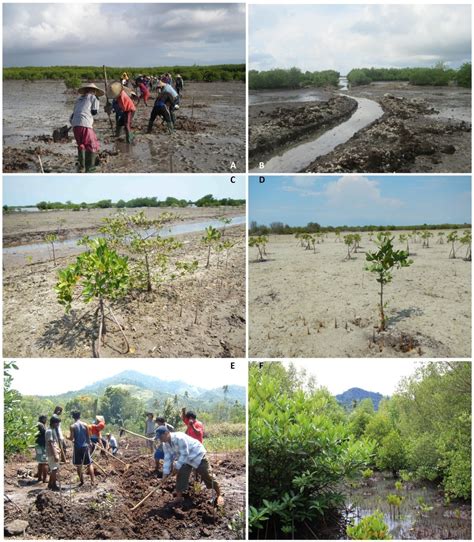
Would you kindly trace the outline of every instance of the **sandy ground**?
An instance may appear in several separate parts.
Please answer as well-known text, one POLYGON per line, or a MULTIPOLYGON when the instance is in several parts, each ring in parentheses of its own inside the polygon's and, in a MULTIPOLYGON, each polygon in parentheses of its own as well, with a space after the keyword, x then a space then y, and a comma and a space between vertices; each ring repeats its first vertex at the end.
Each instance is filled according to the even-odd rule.
POLYGON ((203 484, 191 489, 183 504, 175 507, 169 504, 173 498, 174 480, 170 479, 163 484, 163 489, 159 490, 133 513, 129 509, 137 503, 150 491, 161 484, 161 480, 153 473, 154 463, 140 443, 135 441, 130 444, 122 438, 119 458, 133 466, 129 469, 113 458, 93 456, 105 473, 96 467, 97 487, 91 489, 89 476, 85 476, 85 485, 78 488, 78 479, 69 454, 68 463, 61 466, 64 516, 61 507, 61 498, 58 493, 47 490, 44 483, 35 483, 36 464, 31 458, 17 457, 5 465, 5 492, 14 503, 5 502, 5 525, 15 519, 27 520, 28 527, 24 536, 8 537, 18 539, 226 539, 235 539, 238 535, 227 526, 238 511, 244 510, 245 480, 245 454, 241 452, 213 453, 208 454, 214 475, 221 485, 226 505, 221 509, 216 509, 208 502, 212 496, 203 484))
MULTIPOLYGON (((174 279, 159 286, 150 294, 132 291, 126 298, 112 304, 113 311, 124 328, 131 346, 128 357, 213 357, 218 358, 241 357, 245 355, 245 226, 226 227, 225 237, 237 243, 230 251, 227 262, 225 254, 212 254, 209 268, 205 269, 207 249, 201 242, 202 232, 176 235, 183 245, 171 258, 169 269, 174 269, 174 260, 190 261, 198 260, 199 268, 194 274, 174 279)), ((98 330, 93 307, 76 301, 69 316, 57 302, 54 287, 57 281, 57 270, 73 262, 77 247, 72 243, 64 249, 57 249, 57 267, 50 261, 46 250, 33 254, 31 263, 25 263, 24 256, 10 255, 4 259, 3 286, 3 341, 4 355, 10 357, 91 357, 98 330)), ((101 351, 101 357, 114 357, 125 355, 123 342, 117 328, 112 323, 101 351)), ((76 226, 80 219, 74 217, 76 226)))
MULTIPOLYGON (((342 242, 336 242, 333 234, 323 243, 316 246, 316 254, 301 247, 298 241, 288 236, 271 236, 267 248, 267 260, 259 263, 256 249, 250 249, 249 280, 249 356, 262 358, 307 357, 404 357, 464 358, 471 356, 471 263, 460 258, 448 259, 449 246, 436 244, 436 232, 429 249, 422 249, 421 243, 412 244, 411 250, 414 263, 409 267, 394 271, 393 280, 385 289, 386 313, 389 319, 387 332, 378 333, 378 285, 374 276, 365 270, 365 250, 375 248, 364 233, 360 253, 354 255, 352 260, 345 261, 346 247, 342 242)), ((459 249, 458 256, 464 255, 466 249, 459 249)))
MULTIPOLYGON (((101 145, 99 156, 100 164, 96 172, 230 172, 244 172, 246 167, 245 132, 245 83, 235 81, 210 83, 190 82, 185 87, 177 117, 176 132, 170 136, 160 119, 156 119, 152 135, 146 133, 154 99, 150 99, 147 107, 140 101, 133 123, 135 141, 130 145, 126 144, 123 130, 121 137, 117 139, 103 110, 106 98, 101 98, 102 109, 94 123, 94 128, 101 145), (231 169, 232 161, 236 167, 231 169)), ((67 125, 77 95, 66 90, 62 82, 44 81, 33 82, 17 81, 4 81, 4 131, 3 172, 40 172, 38 154, 41 158, 45 172, 75 172, 77 152, 72 130, 67 142, 57 143, 52 142, 52 130, 67 125), (40 94, 48 95, 52 98, 41 105, 37 103, 40 94)), ((103 81, 97 81, 97 85, 103 89, 103 81)))

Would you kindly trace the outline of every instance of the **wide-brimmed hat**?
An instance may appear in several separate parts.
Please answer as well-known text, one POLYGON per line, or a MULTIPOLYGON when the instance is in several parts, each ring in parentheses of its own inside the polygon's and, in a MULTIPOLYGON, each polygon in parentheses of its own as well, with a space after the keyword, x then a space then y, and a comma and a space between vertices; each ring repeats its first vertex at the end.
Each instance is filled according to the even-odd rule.
POLYGON ((123 87, 122 83, 119 81, 115 81, 111 83, 110 83, 107 88, 107 96, 109 99, 113 99, 117 98, 125 87, 123 87))
POLYGON ((104 95, 105 93, 104 91, 99 88, 93 83, 86 83, 88 84, 84 85, 78 89, 78 93, 80 94, 84 94, 89 90, 93 90, 95 94, 95 95, 99 97, 104 95))

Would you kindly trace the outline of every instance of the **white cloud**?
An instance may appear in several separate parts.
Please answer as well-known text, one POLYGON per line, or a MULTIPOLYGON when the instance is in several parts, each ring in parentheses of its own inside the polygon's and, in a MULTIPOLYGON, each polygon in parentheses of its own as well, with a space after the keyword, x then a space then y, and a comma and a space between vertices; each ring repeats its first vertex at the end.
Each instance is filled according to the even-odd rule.
POLYGON ((383 197, 377 180, 361 176, 344 176, 333 182, 328 183, 324 192, 328 200, 328 204, 334 207, 348 207, 359 210, 366 208, 368 209, 384 207, 401 207, 402 203, 399 199, 383 197))

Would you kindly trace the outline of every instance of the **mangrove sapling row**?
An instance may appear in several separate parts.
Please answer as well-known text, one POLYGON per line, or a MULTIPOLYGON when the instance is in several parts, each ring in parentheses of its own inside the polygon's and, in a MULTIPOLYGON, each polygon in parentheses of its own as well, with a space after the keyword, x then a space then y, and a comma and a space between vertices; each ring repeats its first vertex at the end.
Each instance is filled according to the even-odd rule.
POLYGON ((383 332, 386 328, 386 318, 384 310, 386 306, 384 303, 384 286, 392 281, 392 273, 395 268, 407 267, 413 263, 409 258, 408 252, 401 250, 394 250, 393 243, 394 238, 384 232, 378 234, 376 242, 378 250, 374 252, 366 252, 366 259, 369 263, 365 269, 377 275, 376 279, 380 286, 379 294, 380 298, 379 304, 380 316, 380 325, 379 330, 383 332))
POLYGON ((249 247, 257 247, 260 261, 264 261, 264 255, 266 254, 266 250, 265 250, 268 240, 267 236, 261 235, 263 236, 250 237, 249 240, 249 247))
POLYGON ((57 295, 58 302, 65 307, 66 313, 70 312, 75 290, 80 289, 77 297, 85 303, 97 302, 95 314, 99 321, 99 327, 97 339, 93 346, 93 357, 100 357, 100 346, 107 332, 106 320, 113 321, 121 332, 125 343, 125 354, 130 349, 128 340, 123 329, 114 314, 110 302, 124 297, 128 290, 130 282, 130 277, 127 257, 119 256, 116 251, 110 248, 106 239, 100 238, 92 240, 86 237, 77 243, 87 247, 87 251, 76 258, 76 262, 63 269, 58 271, 58 281, 55 288, 57 295))
POLYGON ((205 230, 205 235, 201 239, 204 245, 208 247, 207 257, 206 268, 209 268, 210 262, 211 250, 213 247, 217 247, 220 240, 222 236, 221 232, 212 226, 208 226, 205 230))

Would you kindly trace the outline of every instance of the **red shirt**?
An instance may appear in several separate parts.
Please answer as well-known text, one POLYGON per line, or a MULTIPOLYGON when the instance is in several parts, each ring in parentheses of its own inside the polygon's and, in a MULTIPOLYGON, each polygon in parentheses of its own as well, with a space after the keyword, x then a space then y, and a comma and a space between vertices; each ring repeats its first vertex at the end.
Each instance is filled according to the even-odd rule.
POLYGON ((100 422, 97 424, 93 424, 89 425, 89 431, 91 435, 97 435, 100 439, 101 435, 101 431, 105 428, 105 422, 100 422))
POLYGON ((119 106, 122 110, 124 112, 132 112, 136 111, 136 108, 132 100, 125 91, 122 91, 118 97, 117 98, 117 102, 119 106))
POLYGON ((203 441, 204 428, 202 423, 196 420, 195 419, 194 423, 191 427, 190 420, 185 418, 186 417, 182 417, 183 422, 185 423, 187 427, 186 434, 202 443, 203 441), (197 429, 201 432, 196 432, 195 429, 197 429))

